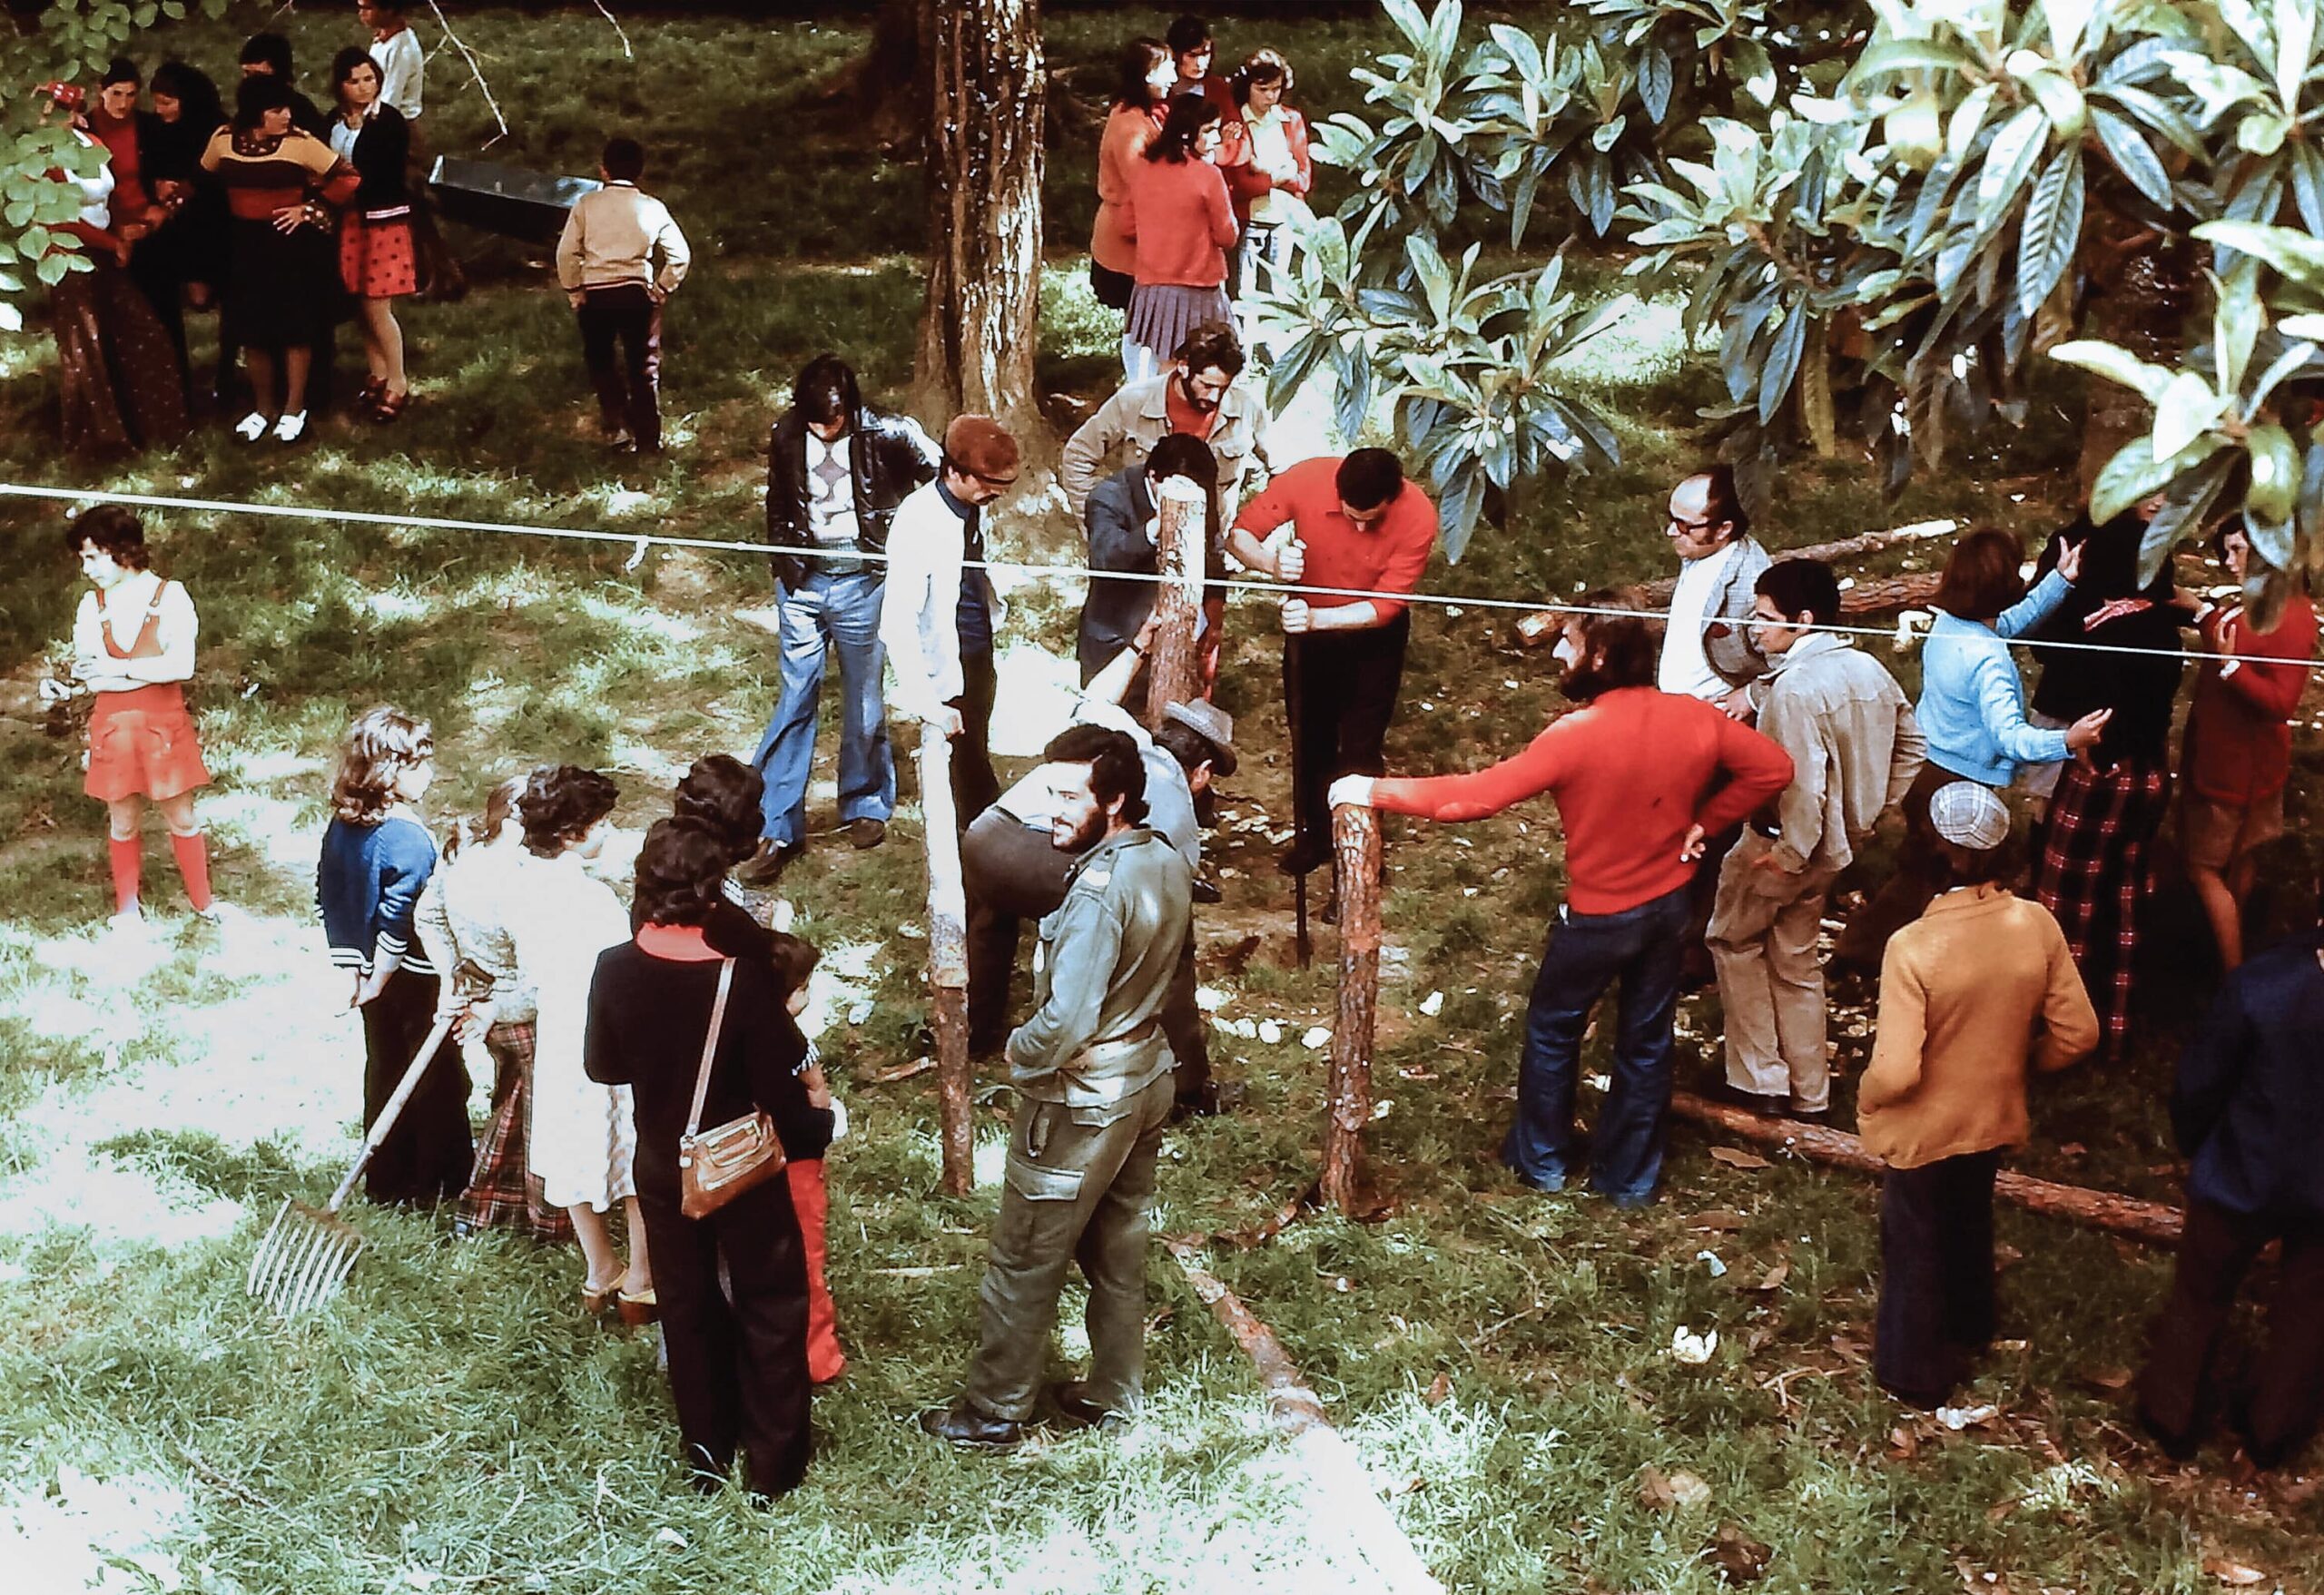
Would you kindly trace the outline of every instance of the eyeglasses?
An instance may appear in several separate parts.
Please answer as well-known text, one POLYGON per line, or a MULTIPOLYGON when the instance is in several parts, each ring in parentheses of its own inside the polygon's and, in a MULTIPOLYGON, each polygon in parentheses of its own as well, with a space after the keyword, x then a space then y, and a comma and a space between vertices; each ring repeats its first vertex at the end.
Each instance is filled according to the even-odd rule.
POLYGON ((1668 517, 1668 526, 1683 531, 1699 533, 1709 530, 1713 527, 1721 523, 1708 519, 1697 521, 1672 515, 1668 517))

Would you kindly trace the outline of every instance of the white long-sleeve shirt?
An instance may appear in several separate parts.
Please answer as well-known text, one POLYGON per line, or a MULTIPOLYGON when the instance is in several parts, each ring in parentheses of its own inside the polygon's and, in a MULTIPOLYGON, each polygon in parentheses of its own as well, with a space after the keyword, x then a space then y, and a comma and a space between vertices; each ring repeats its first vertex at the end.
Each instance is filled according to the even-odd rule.
POLYGON ((566 290, 648 283, 666 296, 684 280, 691 260, 688 243, 663 202, 626 182, 614 181, 584 196, 571 209, 556 250, 558 281, 566 290))
MULTIPOLYGON (((880 630, 895 676, 891 703, 902 713, 922 721, 939 719, 947 702, 964 691, 957 620, 965 556, 964 524, 931 481, 910 494, 895 510, 887 541, 888 572, 883 587, 880 630)), ((993 624, 998 630, 1000 605, 995 597, 993 624)))
POLYGON ((98 691, 122 691, 150 684, 187 681, 193 675, 199 619, 183 585, 143 575, 131 577, 111 591, 101 612, 94 589, 83 596, 74 619, 74 644, 76 674, 98 691), (150 610, 157 613, 156 641, 162 651, 158 657, 128 659, 113 657, 104 645, 105 630, 109 628, 115 645, 125 651, 133 647, 150 610))
POLYGON ((422 114, 422 87, 425 56, 415 32, 407 25, 385 38, 375 37, 369 53, 379 67, 381 80, 378 101, 392 107, 409 121, 417 121, 422 114))

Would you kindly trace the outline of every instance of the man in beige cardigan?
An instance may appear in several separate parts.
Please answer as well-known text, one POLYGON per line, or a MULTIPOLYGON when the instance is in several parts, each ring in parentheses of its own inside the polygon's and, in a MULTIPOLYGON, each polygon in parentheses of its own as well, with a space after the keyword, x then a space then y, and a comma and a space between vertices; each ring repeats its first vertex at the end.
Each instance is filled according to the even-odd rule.
POLYGON ((1865 1148, 1886 1161, 1881 1211, 1882 1275, 1873 1368, 1878 1383, 1903 1401, 1923 1408, 1941 1405, 1994 1333, 1992 1192, 2002 1150, 2026 1139, 2028 1070, 2063 1068, 2093 1049, 2098 1021, 2060 927, 2047 910, 1995 884, 2011 816, 1995 792, 1962 781, 1933 793, 1930 818, 1951 871, 1951 885, 1889 942, 1884 955, 1874 1056, 1859 1085, 1856 1117, 1865 1148))

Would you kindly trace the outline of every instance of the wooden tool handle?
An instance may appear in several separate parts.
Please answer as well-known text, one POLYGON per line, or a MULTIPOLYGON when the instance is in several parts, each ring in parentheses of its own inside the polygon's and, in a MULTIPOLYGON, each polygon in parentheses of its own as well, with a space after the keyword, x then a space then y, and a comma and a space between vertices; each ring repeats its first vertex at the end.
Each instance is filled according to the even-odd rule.
POLYGON ((405 1070, 395 1089, 367 1132, 361 1150, 328 1202, 326 1210, 336 1213, 381 1144, 391 1130, 426 1069, 450 1032, 455 1016, 448 1014, 439 1016, 405 1070))

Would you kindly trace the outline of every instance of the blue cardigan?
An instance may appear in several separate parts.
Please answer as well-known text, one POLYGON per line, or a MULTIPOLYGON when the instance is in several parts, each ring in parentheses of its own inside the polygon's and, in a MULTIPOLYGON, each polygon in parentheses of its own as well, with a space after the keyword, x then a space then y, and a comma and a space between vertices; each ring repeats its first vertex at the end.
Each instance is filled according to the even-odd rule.
POLYGON ((2177 1140, 2192 1163, 2186 1186, 2191 1197, 2240 1214, 2316 1222, 2324 1216, 2324 970, 2318 962, 2324 932, 2312 931, 2258 953, 2227 978, 2205 1022, 2185 1048, 2170 1105, 2177 1140))
POLYGON ((2009 785, 2020 765, 2059 763, 2071 756, 2063 731, 2035 728, 2025 720, 2024 685, 2007 643, 2039 624, 2065 598, 2072 584, 2053 570, 2020 602, 1987 625, 1939 612, 1923 647, 1923 691, 1915 712, 1927 741, 1927 761, 1955 775, 1995 788, 2009 785))
POLYGON ((436 844, 424 826, 407 816, 390 813, 374 825, 352 825, 334 817, 324 833, 318 875, 317 900, 334 965, 369 973, 376 956, 395 955, 402 967, 419 974, 436 974, 413 938, 413 915, 417 901, 438 861, 436 844))

